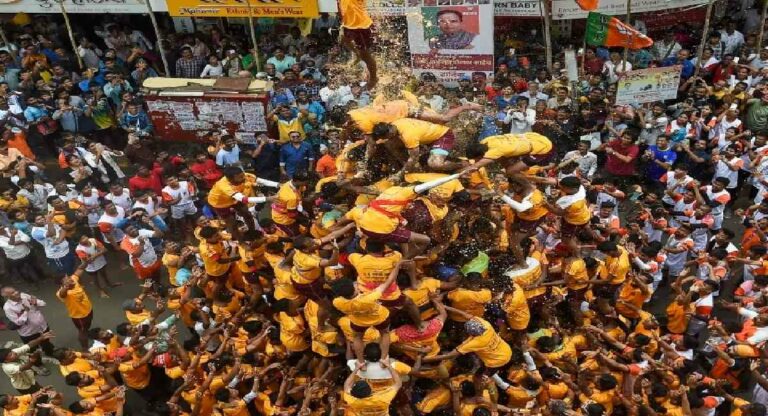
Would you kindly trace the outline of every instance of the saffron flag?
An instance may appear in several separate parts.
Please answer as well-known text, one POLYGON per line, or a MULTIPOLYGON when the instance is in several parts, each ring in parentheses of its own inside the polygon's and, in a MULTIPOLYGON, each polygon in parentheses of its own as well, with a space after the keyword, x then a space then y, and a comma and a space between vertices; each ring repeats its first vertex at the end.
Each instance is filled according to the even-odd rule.
POLYGON ((594 12, 590 12, 587 19, 585 38, 587 43, 594 46, 623 47, 631 49, 640 49, 652 46, 654 41, 647 36, 641 33, 631 26, 614 17, 609 16, 594 12))
POLYGON ((591 11, 597 9, 599 1, 597 0, 575 0, 579 7, 583 10, 587 11, 591 11))

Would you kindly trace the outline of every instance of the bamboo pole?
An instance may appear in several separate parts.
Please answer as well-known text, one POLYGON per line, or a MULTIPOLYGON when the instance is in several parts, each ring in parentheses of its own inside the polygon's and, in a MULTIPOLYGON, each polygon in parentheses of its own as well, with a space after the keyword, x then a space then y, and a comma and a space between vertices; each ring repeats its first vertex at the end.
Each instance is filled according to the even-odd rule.
POLYGON ((694 77, 698 75, 702 64, 701 59, 702 61, 703 50, 705 46, 708 35, 710 23, 711 14, 712 10, 715 0, 709 0, 707 7, 704 25, 702 35, 699 46, 697 52, 697 63, 695 67, 694 77))
POLYGON ((82 58, 79 54, 77 44, 75 40, 70 21, 64 5, 64 0, 60 0, 62 1, 58 1, 60 8, 62 14, 65 22, 66 27, 72 46, 73 50, 75 53, 79 68, 83 70, 83 63, 82 58))
POLYGON ((158 50, 161 56, 162 61, 166 77, 171 77, 171 74, 165 51, 163 44, 163 38, 158 24, 153 11, 151 4, 151 0, 145 0, 146 2, 147 10, 156 35, 158 46, 158 50))
MULTIPOLYGON (((629 45, 625 45, 624 49, 623 54, 622 72, 626 72, 628 59, 629 45)), ((627 0, 626 7, 626 24, 631 26, 631 0, 627 0)), ((633 39, 630 35, 630 41, 633 39)))
POLYGON ((551 24, 551 13, 548 2, 551 0, 541 0, 541 11, 543 15, 544 25, 545 50, 547 67, 548 71, 552 69, 553 59, 552 51, 551 34, 550 26, 551 24))
POLYGON ((259 50, 255 30, 253 19, 251 4, 250 0, 246 0, 247 5, 248 9, 248 22, 251 39, 253 46, 253 50, 252 52, 255 63, 256 64, 257 72, 262 72, 262 67, 260 59, 259 50))
POLYGON ((768 11, 768 0, 763 0, 763 4, 761 20, 761 24, 757 41, 757 53, 759 53, 762 48, 763 39, 766 19, 766 15, 768 11))

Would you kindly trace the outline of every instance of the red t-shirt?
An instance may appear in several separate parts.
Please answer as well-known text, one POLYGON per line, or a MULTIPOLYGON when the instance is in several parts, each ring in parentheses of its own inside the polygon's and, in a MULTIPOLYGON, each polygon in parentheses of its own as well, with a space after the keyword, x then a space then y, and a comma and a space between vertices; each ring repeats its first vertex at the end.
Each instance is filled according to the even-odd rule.
POLYGON ((130 191, 132 195, 138 190, 150 190, 154 191, 156 195, 161 195, 163 185, 159 174, 153 169, 148 177, 144 178, 136 175, 130 178, 128 182, 128 186, 130 191))
POLYGON ((625 176, 634 175, 635 171, 635 160, 639 153, 639 148, 636 144, 631 144, 627 146, 623 145, 620 139, 614 139, 608 143, 607 147, 612 149, 617 153, 623 156, 628 156, 632 159, 628 164, 614 155, 608 155, 606 165, 606 169, 609 173, 620 176, 625 176))
POLYGON ((201 163, 196 163, 190 166, 190 171, 195 175, 201 177, 205 181, 209 188, 213 186, 223 175, 222 173, 216 165, 214 161, 210 159, 206 159, 206 161, 201 163))

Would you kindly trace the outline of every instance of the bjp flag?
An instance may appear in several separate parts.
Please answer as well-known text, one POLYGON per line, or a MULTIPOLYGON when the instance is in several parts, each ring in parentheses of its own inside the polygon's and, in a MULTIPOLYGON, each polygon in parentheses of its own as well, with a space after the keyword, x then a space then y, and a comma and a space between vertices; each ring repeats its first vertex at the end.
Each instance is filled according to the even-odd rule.
POLYGON ((591 11, 597 9, 599 1, 600 0, 575 0, 579 7, 583 10, 587 11, 591 11))
POLYGON ((633 49, 640 49, 653 46, 653 40, 635 29, 631 26, 613 17, 594 12, 590 12, 587 19, 587 24, 585 37, 588 44, 595 46, 622 47, 633 49))

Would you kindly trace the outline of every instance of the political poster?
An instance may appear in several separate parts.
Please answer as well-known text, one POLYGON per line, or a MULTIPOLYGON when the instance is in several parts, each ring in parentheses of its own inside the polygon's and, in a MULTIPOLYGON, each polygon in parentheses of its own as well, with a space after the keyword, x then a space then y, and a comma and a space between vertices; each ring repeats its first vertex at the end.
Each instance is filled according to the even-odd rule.
MULTIPOLYGON (((147 6, 144 0, 0 0, 0 12, 5 13, 17 13, 22 12, 30 14, 39 13, 61 13, 60 3, 63 3, 67 13, 120 14, 128 14, 147 13, 147 6)), ((151 0, 152 4, 153 10, 160 12, 166 10, 166 5, 164 0, 151 0)))
POLYGON ((456 83, 461 75, 476 72, 492 73, 494 66, 493 29, 493 7, 490 3, 483 5, 466 5, 421 7, 418 13, 411 13, 407 15, 409 43, 414 73, 419 74, 431 71, 441 82, 456 83))
MULTIPOLYGON (((708 0, 631 0, 631 12, 634 14, 653 11, 670 9, 671 7, 680 8, 707 4, 708 0)), ((588 12, 581 9, 574 0, 552 0, 552 16, 554 20, 569 19, 586 19, 588 12)), ((592 11, 607 15, 626 15, 627 0, 600 0, 597 9, 592 11)))
POLYGON ((641 69, 641 70, 629 71, 624 77, 619 80, 616 98, 616 105, 628 105, 667 100, 677 98, 678 89, 680 81, 682 66, 678 65, 669 67, 641 69))
POLYGON ((313 18, 319 16, 318 0, 167 0, 167 7, 170 15, 176 17, 246 17, 250 16, 257 17, 313 18))

